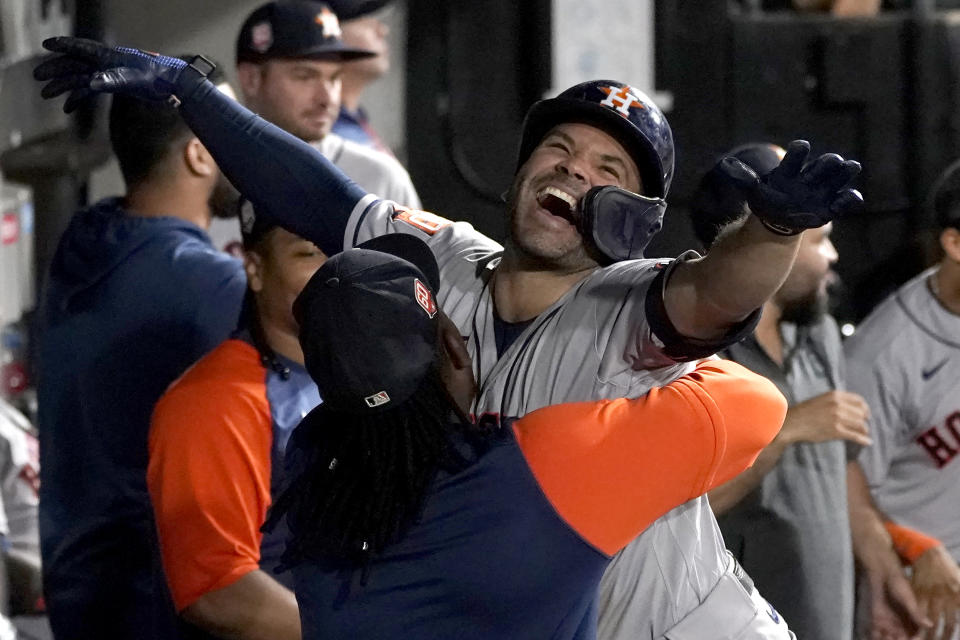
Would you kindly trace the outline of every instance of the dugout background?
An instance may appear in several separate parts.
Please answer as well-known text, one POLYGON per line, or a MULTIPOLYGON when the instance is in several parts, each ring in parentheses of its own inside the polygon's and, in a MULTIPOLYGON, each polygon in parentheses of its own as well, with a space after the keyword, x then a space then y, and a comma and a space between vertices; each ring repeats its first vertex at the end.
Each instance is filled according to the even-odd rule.
MULTIPOLYGON (((838 223, 834 236, 841 255, 838 270, 847 287, 838 314, 841 320, 858 320, 883 295, 931 260, 929 218, 922 205, 929 186, 942 167, 960 155, 960 12, 935 10, 928 1, 874 18, 847 20, 758 9, 759 2, 730 0, 583 0, 590 10, 608 12, 610 20, 638 6, 649 7, 654 28, 636 33, 636 43, 654 42, 652 60, 643 46, 623 53, 655 68, 650 88, 663 98, 677 141, 678 167, 664 231, 650 248, 653 255, 673 255, 694 244, 685 209, 694 182, 722 150, 746 141, 766 139, 784 144, 794 137, 809 136, 816 151, 835 150, 865 163, 860 186, 868 202, 865 213, 838 223)), ((552 29, 555 7, 570 7, 566 0, 398 0, 390 17, 394 73, 371 88, 365 101, 380 132, 406 162, 426 207, 451 217, 463 217, 497 239, 504 235, 503 208, 498 199, 512 177, 518 131, 527 106, 553 88, 555 48, 565 46, 552 29)), ((213 55, 232 73, 233 41, 242 18, 260 2, 249 0, 170 0, 160 3, 137 0, 2 0, 0 19, 0 115, 0 166, 6 179, 33 186, 36 209, 35 280, 39 281, 68 217, 78 206, 123 188, 106 146, 103 103, 74 118, 65 118, 54 103, 41 101, 29 73, 39 54, 11 38, 11 7, 65 14, 77 34, 173 53, 196 51, 213 55)), ((607 45, 598 37, 598 52, 607 45)))

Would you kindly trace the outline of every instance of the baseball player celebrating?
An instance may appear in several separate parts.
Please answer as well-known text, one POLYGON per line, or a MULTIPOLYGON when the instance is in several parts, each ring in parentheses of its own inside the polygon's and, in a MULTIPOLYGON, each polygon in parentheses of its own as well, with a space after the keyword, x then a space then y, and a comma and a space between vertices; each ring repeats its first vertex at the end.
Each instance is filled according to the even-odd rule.
POLYGON ((925 633, 925 638, 960 638, 960 522, 956 511, 960 493, 960 348, 960 162, 949 168, 935 186, 931 201, 936 213, 943 258, 936 266, 918 275, 877 307, 847 343, 849 386, 864 395, 871 407, 870 426, 874 444, 860 449, 857 459, 876 507, 888 519, 887 529, 900 558, 912 567, 911 582, 920 608, 933 624, 925 633))
MULTIPOLYGON (((557 402, 638 396, 691 370, 688 362, 711 354, 751 331, 760 305, 780 286, 793 261, 802 229, 821 226, 860 202, 859 194, 846 187, 860 166, 830 153, 807 163, 809 144, 793 142, 780 166, 762 180, 736 160, 724 160, 724 171, 746 190, 753 215, 702 258, 691 252, 674 261, 638 260, 652 234, 659 229, 673 172, 673 138, 663 114, 641 93, 621 82, 586 82, 532 107, 525 121, 517 172, 507 200, 510 234, 505 248, 475 232, 470 225, 399 207, 360 190, 313 149, 276 129, 235 103, 218 97, 203 77, 204 59, 188 65, 167 57, 70 38, 54 38, 44 46, 63 55, 41 63, 34 77, 51 81, 42 92, 48 98, 70 91, 66 111, 95 91, 122 92, 150 99, 178 99, 183 115, 235 184, 264 213, 331 255, 378 235, 397 232, 416 234, 429 244, 439 263, 442 286, 438 302, 466 337, 479 387, 473 413, 516 417, 557 402)), ((699 497, 669 512, 617 556, 605 576, 599 604, 601 638, 790 637, 784 621, 762 599, 727 554, 707 501, 699 497)))
POLYGON ((336 255, 314 275, 294 304, 305 362, 325 401, 301 422, 291 439, 286 462, 295 470, 288 490, 275 502, 268 526, 285 521, 291 532, 283 561, 292 567, 305 640, 360 638, 590 640, 597 636, 591 605, 608 559, 660 514, 743 470, 780 428, 786 401, 768 380, 729 361, 705 360, 691 373, 640 398, 562 404, 543 408, 493 430, 466 417, 476 388, 468 355, 458 330, 432 302, 439 286, 439 269, 428 247, 411 235, 391 233, 336 255))

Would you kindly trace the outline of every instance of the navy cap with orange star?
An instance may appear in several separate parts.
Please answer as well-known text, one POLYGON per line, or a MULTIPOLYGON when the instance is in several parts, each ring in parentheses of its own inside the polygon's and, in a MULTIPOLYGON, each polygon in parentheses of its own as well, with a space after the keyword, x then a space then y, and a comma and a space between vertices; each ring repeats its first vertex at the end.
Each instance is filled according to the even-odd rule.
POLYGON ((376 55, 373 51, 345 46, 343 41, 338 17, 327 3, 311 0, 271 2, 261 6, 251 13, 242 26, 238 37, 236 49, 236 62, 260 63, 273 59, 313 59, 335 61, 349 61, 376 55))

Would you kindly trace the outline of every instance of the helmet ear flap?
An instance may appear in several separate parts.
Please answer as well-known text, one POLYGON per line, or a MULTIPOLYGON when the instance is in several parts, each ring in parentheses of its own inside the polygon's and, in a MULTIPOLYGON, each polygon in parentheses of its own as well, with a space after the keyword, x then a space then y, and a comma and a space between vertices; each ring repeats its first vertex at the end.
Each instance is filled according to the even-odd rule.
POLYGON ((581 234, 590 241, 601 255, 611 263, 626 260, 644 258, 643 253, 653 236, 661 230, 667 203, 663 198, 648 198, 611 185, 591 188, 582 199, 579 226, 581 234))

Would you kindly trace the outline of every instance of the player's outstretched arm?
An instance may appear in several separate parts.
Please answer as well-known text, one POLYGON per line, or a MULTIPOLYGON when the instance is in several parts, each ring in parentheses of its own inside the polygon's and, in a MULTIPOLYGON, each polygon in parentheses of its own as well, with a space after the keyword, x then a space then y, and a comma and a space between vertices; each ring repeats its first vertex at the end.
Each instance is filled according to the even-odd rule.
POLYGON ((744 471, 778 432, 786 411, 786 401, 774 385, 768 380, 733 362, 713 360, 701 363, 695 371, 640 398, 559 404, 534 411, 514 423, 514 433, 534 476, 560 516, 586 540, 609 555, 617 552, 659 516, 744 471))
POLYGON ((713 340, 720 338, 764 303, 781 285, 792 267, 799 244, 799 235, 805 229, 823 226, 838 216, 858 207, 863 202, 860 194, 847 186, 860 170, 860 165, 834 154, 825 154, 807 163, 810 146, 806 141, 795 141, 790 144, 780 165, 761 179, 750 169, 734 158, 725 158, 721 163, 721 169, 728 179, 742 189, 752 214, 720 236, 705 257, 678 264, 664 292, 664 303, 669 318, 679 333, 690 338, 713 340))
POLYGON ((311 146, 260 118, 217 90, 200 71, 181 60, 123 47, 108 47, 95 41, 66 37, 44 40, 43 47, 60 55, 45 60, 33 71, 36 80, 49 81, 42 91, 43 97, 50 98, 70 92, 63 109, 70 113, 84 100, 96 93, 118 93, 152 101, 178 100, 185 121, 212 154, 222 171, 245 197, 253 203, 258 212, 271 218, 290 231, 315 243, 330 256, 342 250, 344 233, 350 214, 366 193, 311 146))

